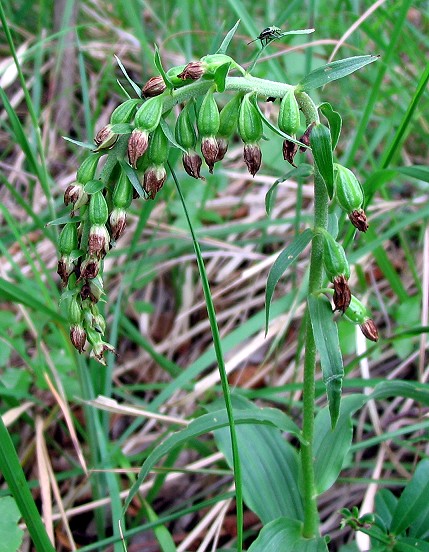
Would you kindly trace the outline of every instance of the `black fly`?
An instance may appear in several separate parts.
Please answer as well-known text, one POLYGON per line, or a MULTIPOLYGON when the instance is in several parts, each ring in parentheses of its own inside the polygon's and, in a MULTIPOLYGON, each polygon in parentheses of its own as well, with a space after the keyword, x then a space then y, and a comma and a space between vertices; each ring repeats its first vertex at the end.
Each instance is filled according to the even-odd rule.
POLYGON ((260 40, 262 46, 266 45, 273 40, 281 37, 282 36, 282 32, 280 28, 273 26, 265 28, 254 40, 252 40, 246 44, 250 44, 256 41, 256 40, 260 40), (265 45, 264 43, 265 40, 265 45))

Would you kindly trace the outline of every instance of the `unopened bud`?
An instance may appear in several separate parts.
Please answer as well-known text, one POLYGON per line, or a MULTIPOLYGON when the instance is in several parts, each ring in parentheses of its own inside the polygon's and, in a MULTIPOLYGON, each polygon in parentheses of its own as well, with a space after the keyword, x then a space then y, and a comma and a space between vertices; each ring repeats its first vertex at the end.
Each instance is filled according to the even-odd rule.
POLYGON ((62 230, 58 239, 58 246, 59 250, 62 255, 69 255, 78 248, 78 242, 77 227, 75 223, 67 223, 62 230))
POLYGON ((282 99, 278 119, 278 126, 281 131, 294 137, 300 126, 300 118, 299 107, 295 96, 294 89, 290 88, 282 99))
POLYGON ((118 180, 115 186, 112 196, 112 203, 114 208, 127 209, 131 204, 133 197, 133 187, 128 177, 125 172, 121 172, 118 180))
POLYGON ((188 150, 193 148, 194 150, 197 139, 197 137, 194 126, 190 118, 189 111, 189 103, 185 105, 185 106, 180 113, 176 122, 175 129, 175 138, 179 145, 188 150))
POLYGON ((96 278, 86 281, 83 285, 80 292, 81 300, 90 299, 91 302, 96 303, 98 302, 104 293, 103 288, 103 284, 99 275, 96 278))
POLYGON ((160 124, 152 133, 147 153, 147 155, 150 165, 160 166, 167 162, 169 150, 169 142, 160 124))
POLYGON ((148 139, 148 132, 135 128, 132 132, 128 142, 128 157, 130 165, 134 168, 137 168, 137 161, 143 156, 146 151, 148 147, 149 140, 148 139))
POLYGON ((364 336, 368 339, 374 342, 377 342, 379 338, 377 327, 372 319, 369 319, 359 326, 364 336))
POLYGON ((200 156, 195 152, 189 152, 184 154, 183 155, 182 160, 184 168, 188 175, 196 179, 204 179, 200 174, 201 164, 202 166, 202 160, 200 156))
POLYGON ((121 237, 125 230, 126 226, 127 217, 126 210, 122 208, 114 208, 111 213, 109 220, 112 240, 117 241, 121 237))
POLYGON ((213 173, 214 164, 217 160, 219 151, 219 147, 216 139, 213 135, 202 139, 201 147, 201 151, 206 162, 209 168, 209 172, 213 173))
POLYGON ((133 116, 135 110, 137 106, 142 101, 134 99, 129 99, 121 104, 112 112, 110 120, 111 125, 117 124, 128 123, 130 122, 133 116))
POLYGON ((69 277, 73 272, 75 268, 75 264, 71 259, 69 255, 62 255, 58 262, 57 268, 57 272, 61 279, 64 285, 67 285, 69 277))
POLYGON ((166 86, 164 81, 161 76, 156 76, 149 79, 143 87, 142 92, 143 97, 152 97, 157 96, 161 94, 166 90, 166 86))
POLYGON ((181 73, 177 75, 179 79, 186 80, 196 80, 200 79, 203 75, 205 71, 205 65, 200 61, 192 61, 194 62, 189 62, 181 73))
POLYGON ((283 143, 283 158, 293 166, 296 167, 296 166, 294 162, 294 158, 298 150, 298 144, 295 143, 290 140, 285 139, 283 143))
POLYGON ((96 147, 95 151, 98 151, 102 149, 107 149, 113 147, 117 140, 119 136, 112 132, 110 123, 97 132, 94 141, 97 147, 96 147))
POLYGON ((241 101, 242 101, 242 94, 236 94, 232 99, 228 101, 222 109, 220 113, 220 123, 218 133, 219 137, 226 138, 231 137, 234 132, 235 133, 238 125, 238 121, 241 101))
POLYGON ((254 176, 258 171, 260 169, 262 156, 260 146, 257 144, 246 143, 244 146, 244 160, 247 166, 249 172, 254 176))
POLYGON ((107 203, 102 191, 98 191, 91 195, 89 207, 88 211, 88 215, 89 221, 91 225, 103 225, 107 222, 108 216, 108 208, 107 203))
POLYGON ((90 257, 85 258, 80 267, 80 279, 90 280, 97 276, 100 269, 100 260, 94 257, 88 256, 90 257))
POLYGON ((137 129, 151 133, 158 127, 162 114, 164 98, 160 96, 156 96, 146 100, 138 110, 135 116, 135 125, 137 129))
POLYGON ((252 99, 253 94, 249 93, 244 96, 240 105, 238 124, 239 135, 245 144, 251 143, 254 144, 262 138, 263 132, 262 120, 260 114, 253 103, 254 99, 252 99))
POLYGON ((353 172, 347 168, 339 164, 334 164, 335 172, 335 196, 337 201, 340 206, 348 215, 356 211, 360 210, 364 201, 364 195, 360 184, 353 172))
POLYGON ((87 338, 92 347, 92 349, 90 353, 90 357, 95 359, 102 364, 106 366, 106 362, 104 358, 104 353, 109 351, 115 353, 115 349, 112 345, 108 343, 103 341, 101 334, 91 327, 87 327, 87 338))
POLYGON ((350 220, 355 227, 360 231, 365 233, 368 229, 368 224, 366 215, 363 209, 358 209, 353 211, 348 215, 350 220))
POLYGON ((149 199, 154 199, 156 195, 160 190, 164 184, 166 180, 166 172, 164 166, 151 166, 145 171, 144 176, 143 188, 145 191, 149 199))
POLYGON ((109 249, 110 236, 104 224, 99 224, 91 226, 88 239, 88 251, 90 255, 95 257, 99 259, 103 258, 107 253, 109 249))
POLYGON ((74 182, 74 183, 68 186, 64 194, 64 202, 67 207, 70 203, 73 204, 73 209, 78 209, 87 203, 89 198, 88 194, 84 190, 84 185, 78 182, 74 182))
POLYGON ((335 309, 344 313, 350 305, 351 297, 351 292, 346 279, 343 275, 335 277, 333 280, 334 290, 333 298, 335 309))
POLYGON ((352 294, 350 304, 348 308, 345 313, 345 317, 354 323, 359 325, 362 332, 364 336, 372 341, 377 342, 379 337, 377 329, 374 322, 370 317, 369 313, 365 306, 352 294))
POLYGON ((222 137, 217 137, 219 138, 216 138, 218 146, 218 155, 216 161, 217 162, 223 160, 224 157, 228 149, 228 141, 227 139, 222 137))
POLYGON ((81 324, 76 324, 71 326, 70 331, 70 339, 73 346, 77 349, 79 353, 83 352, 86 341, 86 332, 81 324))

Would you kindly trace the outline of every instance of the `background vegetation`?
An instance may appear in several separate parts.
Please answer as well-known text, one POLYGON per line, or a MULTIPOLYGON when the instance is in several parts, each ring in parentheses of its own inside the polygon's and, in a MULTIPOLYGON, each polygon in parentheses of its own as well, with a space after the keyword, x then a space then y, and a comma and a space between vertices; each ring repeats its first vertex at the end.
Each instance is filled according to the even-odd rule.
MULTIPOLYGON (((371 53, 382 55, 378 62, 311 95, 317 101, 329 101, 343 117, 343 130, 337 151, 340 161, 356 171, 365 189, 370 230, 353 241, 347 227, 341 231, 354 270, 352 284, 371 309, 380 332, 380 342, 370 346, 355 328, 341 319, 339 327, 346 372, 345 393, 368 390, 384 379, 427 382, 429 255, 428 52, 429 7, 427 2, 269 1, 259 5, 247 0, 213 1, 47 1, 4 0, 2 9, 18 55, 19 72, 14 62, 4 25, 0 37, 0 382, 0 410, 56 550, 122 550, 118 524, 124 499, 145 458, 166 435, 207 410, 220 393, 219 378, 199 273, 182 205, 171 177, 155 201, 134 201, 126 233, 106 259, 108 339, 117 346, 118 356, 109 356, 107 368, 76 354, 69 341, 64 309, 58 306, 61 285, 55 272, 57 228, 46 223, 66 213, 61 198, 81 162, 83 152, 61 136, 88 142, 109 119, 128 85, 113 56, 117 55, 133 80, 142 84, 156 73, 152 59, 156 42, 166 68, 215 52, 226 31, 240 18, 241 24, 228 52, 240 63, 248 63, 258 46, 245 44, 272 23, 284 29, 316 28, 315 34, 271 43, 253 74, 293 84, 326 60, 371 53)), ((301 411, 303 280, 307 261, 304 255, 279 283, 272 307, 268 337, 264 336, 264 297, 267 274, 276 256, 311 217, 312 185, 291 180, 280 181, 273 209, 267 217, 264 195, 289 170, 281 156, 281 139, 267 132, 261 171, 252 180, 243 166, 241 144, 232 144, 222 165, 203 182, 191 180, 181 168, 179 152, 172 151, 170 161, 176 170, 202 250, 214 300, 230 384, 236 394, 264 405, 279 407, 299 422, 301 411)), ((211 434, 182 444, 143 485, 144 492, 127 509, 128 551, 172 550, 207 550, 234 547, 235 519, 231 471, 211 434)), ((338 481, 321 499, 322 531, 332 535, 332 550, 338 550, 356 536, 340 526, 339 508, 357 505, 370 512, 380 486, 400 490, 413 473, 417 460, 427 455, 427 419, 419 403, 400 397, 368 404, 354 419, 354 442, 338 481)), ((0 511, 12 545, 31 550, 26 532, 23 544, 7 486, 0 490, 0 511)), ((246 546, 256 538, 261 520, 249 509, 245 511, 246 546)), ((319 406, 325 406, 324 388, 319 382, 319 406)), ((264 107, 267 117, 279 107, 268 102, 264 107)))

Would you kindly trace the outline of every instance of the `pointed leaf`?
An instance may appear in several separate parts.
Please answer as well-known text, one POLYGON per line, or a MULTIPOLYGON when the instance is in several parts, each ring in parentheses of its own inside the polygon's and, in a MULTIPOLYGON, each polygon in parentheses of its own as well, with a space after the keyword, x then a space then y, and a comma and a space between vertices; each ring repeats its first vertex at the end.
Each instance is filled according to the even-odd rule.
POLYGON ((138 192, 139 196, 144 198, 148 196, 143 189, 141 185, 136 171, 127 163, 123 160, 119 160, 119 163, 129 179, 134 188, 138 192))
POLYGON ((219 66, 216 70, 214 76, 214 81, 216 85, 217 89, 217 91, 221 93, 225 91, 226 84, 226 78, 232 62, 228 62, 219 66))
POLYGON ((396 543, 393 548, 393 552, 414 552, 416 551, 429 552, 429 543, 426 541, 414 538, 406 537, 399 537, 396 543))
POLYGON ((131 133, 133 129, 132 125, 129 123, 116 123, 111 126, 111 131, 114 133, 119 135, 131 133))
POLYGON ((297 87, 297 92, 306 91, 321 87, 328 83, 346 76, 379 59, 380 56, 366 55, 352 57, 330 63, 318 68, 310 73, 300 81, 297 87))
POLYGON ((330 304, 324 296, 315 297, 311 295, 308 298, 308 305, 313 332, 317 350, 319 352, 322 371, 328 399, 331 422, 331 427, 334 428, 337 422, 339 414, 341 400, 342 380, 344 376, 344 371, 342 357, 339 342, 337 325, 334 321, 330 304))
POLYGON ((167 75, 163 67, 158 47, 155 43, 155 46, 154 63, 163 79, 165 84, 168 89, 172 90, 174 87, 173 83, 171 81, 167 75))
POLYGON ((319 106, 319 109, 328 121, 332 142, 332 150, 335 150, 341 132, 342 124, 342 119, 340 115, 337 111, 334 111, 330 103, 326 102, 319 106))
POLYGON ((309 539, 302 537, 302 523, 298 520, 282 517, 271 522, 263 527, 259 534, 257 539, 251 545, 248 552, 277 552, 281 551, 306 552, 328 552, 327 544, 324 539, 320 537, 309 539))
POLYGON ((221 44, 219 48, 216 52, 216 54, 225 54, 228 47, 240 23, 240 19, 239 19, 234 26, 227 34, 221 44))
POLYGON ((416 382, 412 383, 403 381, 385 381, 376 385, 372 394, 368 396, 371 399, 381 399, 400 396, 401 397, 409 398, 421 403, 426 406, 429 406, 429 391, 426 384, 420 384, 416 382))
POLYGON ((381 489, 376 493, 375 500, 375 510, 382 520, 386 527, 386 528, 390 528, 391 523, 394 511, 395 511, 398 500, 389 489, 381 489))
POLYGON ((48 222, 45 226, 56 226, 65 224, 71 222, 79 222, 83 219, 79 216, 70 217, 70 213, 68 213, 68 214, 48 222))
POLYGON ((130 78, 124 66, 118 57, 116 55, 114 56, 122 72, 129 83, 135 92, 138 97, 141 98, 141 90, 139 86, 130 78))
POLYGON ((270 307, 273 294, 276 286, 286 269, 297 259, 300 254, 312 240, 314 234, 312 229, 308 228, 302 233, 298 235, 290 245, 280 253, 270 270, 267 281, 265 299, 266 321, 266 333, 268 329, 270 307))
POLYGON ((421 180, 425 182, 429 182, 429 166, 419 165, 413 165, 406 167, 397 167, 396 170, 402 174, 421 180))
POLYGON ((332 142, 329 129, 324 124, 318 124, 313 127, 310 136, 310 143, 315 163, 325 182, 329 196, 332 200, 333 195, 334 177, 334 173, 332 149, 332 142))
POLYGON ((103 181, 99 180, 90 180, 90 181, 86 183, 84 187, 84 191, 88 194, 94 194, 104 189, 105 188, 105 184, 103 181))

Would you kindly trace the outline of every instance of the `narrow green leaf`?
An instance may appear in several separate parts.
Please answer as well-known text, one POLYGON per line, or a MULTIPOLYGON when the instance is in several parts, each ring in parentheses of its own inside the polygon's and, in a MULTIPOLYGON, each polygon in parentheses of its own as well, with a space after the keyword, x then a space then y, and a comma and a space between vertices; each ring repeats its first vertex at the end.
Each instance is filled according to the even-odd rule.
POLYGON ((331 134, 330 133, 329 128, 322 124, 318 124, 313 127, 310 136, 310 143, 315 163, 325 182, 329 196, 332 200, 333 195, 334 181, 334 175, 331 134))
POLYGON ((280 253, 270 270, 267 281, 265 299, 266 325, 266 333, 268 330, 269 317, 271 302, 276 286, 278 282, 288 267, 297 259, 300 254, 312 240, 314 234, 312 229, 308 228, 298 235, 291 244, 280 253))
POLYGON ((429 503, 428 499, 429 493, 429 460, 422 460, 418 465, 412 478, 403 491, 400 497, 392 519, 390 530, 396 534, 401 534, 409 527, 422 511, 429 511, 429 503))
POLYGON ((396 542, 393 548, 393 552, 414 552, 416 551, 429 552, 429 542, 419 539, 408 537, 399 537, 396 542))
POLYGON ((105 183, 100 180, 90 180, 90 181, 86 183, 84 187, 84 191, 89 195, 94 194, 104 189, 105 187, 105 183))
POLYGON ((63 139, 73 144, 86 149, 93 150, 94 150, 95 146, 95 144, 94 143, 82 142, 71 138, 66 136, 62 136, 63 139))
POLYGON ((265 205, 267 216, 271 213, 275 197, 274 194, 278 185, 279 184, 288 180, 294 177, 297 178, 303 178, 307 177, 311 175, 313 170, 312 166, 304 163, 297 167, 290 170, 281 178, 277 179, 274 183, 270 188, 265 197, 265 205))
POLYGON ((387 380, 380 383, 374 388, 374 390, 368 398, 378 400, 393 397, 399 397, 409 398, 426 406, 429 406, 429 392, 427 385, 402 381, 389 381, 387 380))
POLYGON ((379 56, 367 55, 363 56, 357 56, 344 59, 329 63, 323 66, 318 68, 310 73, 300 81, 297 87, 297 91, 308 91, 323 86, 328 83, 346 76, 379 59, 379 56))
POLYGON ((339 414, 341 400, 342 382, 344 375, 342 356, 339 343, 337 324, 333 321, 333 316, 330 304, 324 296, 315 297, 311 295, 308 298, 308 304, 310 316, 316 347, 319 353, 321 366, 328 399, 331 422, 331 427, 335 428, 339 414))
POLYGON ((257 101, 255 101, 254 104, 264 124, 274 132, 283 138, 302 146, 307 149, 310 149, 309 146, 301 142, 295 138, 288 135, 283 132, 266 117, 262 111, 257 101))
POLYGON ((375 500, 375 510, 377 514, 381 518, 387 529, 390 528, 391 523, 394 511, 395 511, 398 500, 389 489, 381 489, 376 493, 375 500))
POLYGON ((332 142, 332 150, 334 150, 338 142, 341 131, 342 125, 342 119, 339 113, 333 109, 330 103, 324 101, 319 107, 319 109, 328 121, 332 142))
POLYGON ((123 160, 119 160, 119 163, 124 171, 128 177, 135 190, 136 190, 140 197, 146 198, 147 196, 141 185, 136 171, 127 163, 123 160))
POLYGON ((187 153, 186 149, 184 148, 176 141, 174 136, 169 126, 165 120, 165 119, 161 117, 160 124, 161 127, 165 135, 170 143, 175 147, 179 149, 184 153, 187 153))
POLYGON ((214 81, 216 85, 218 93, 219 92, 224 92, 226 85, 226 78, 232 62, 228 62, 221 65, 216 69, 214 76, 214 81))
POLYGON ((129 83, 135 92, 137 96, 137 97, 141 98, 141 90, 139 86, 130 78, 124 66, 118 57, 116 55, 114 56, 122 72, 129 83))
MULTIPOLYGON (((146 459, 138 475, 137 479, 130 490, 124 505, 124 514, 143 481, 159 460, 173 449, 183 444, 189 439, 194 438, 218 429, 229 426, 229 422, 226 409, 225 409, 201 416, 194 420, 184 429, 178 432, 174 433, 162 442, 146 459)), ((241 424, 264 424, 273 427, 277 427, 282 430, 290 433, 299 439, 301 434, 299 428, 287 416, 277 409, 267 408, 255 410, 234 410, 234 421, 236 425, 241 424)))
POLYGON ((308 28, 310 29, 306 29, 294 30, 282 32, 281 36, 276 40, 278 40, 288 35, 306 35, 311 34, 316 31, 315 30, 314 28, 308 28))
POLYGON ((413 166, 401 167, 396 167, 395 170, 402 174, 421 180, 425 182, 429 182, 429 166, 421 165, 411 165, 413 166))
MULTIPOLYGON (((164 526, 161 522, 154 527, 153 531, 159 544, 161 552, 176 552, 177 549, 171 534, 165 525, 164 526)), ((159 519, 156 513, 147 501, 143 499, 143 511, 149 522, 155 522, 159 519)))
POLYGON ((65 224, 71 222, 80 222, 82 217, 78 216, 71 217, 69 212, 69 214, 63 216, 48 222, 45 226, 56 226, 65 224))
POLYGON ((234 26, 227 34, 221 44, 219 48, 216 52, 216 54, 226 54, 227 49, 238 27, 240 23, 240 19, 238 19, 238 20, 234 26))
POLYGON ((277 552, 281 551, 306 552, 328 552, 326 541, 320 537, 309 539, 302 537, 302 523, 298 520, 282 517, 264 526, 256 539, 249 548, 248 552, 277 552))
POLYGON ((171 90, 174 88, 173 84, 167 75, 163 67, 158 47, 155 43, 155 46, 154 63, 163 79, 167 88, 171 90))

